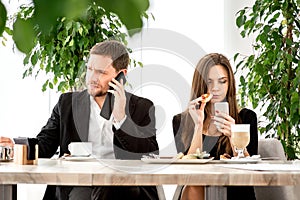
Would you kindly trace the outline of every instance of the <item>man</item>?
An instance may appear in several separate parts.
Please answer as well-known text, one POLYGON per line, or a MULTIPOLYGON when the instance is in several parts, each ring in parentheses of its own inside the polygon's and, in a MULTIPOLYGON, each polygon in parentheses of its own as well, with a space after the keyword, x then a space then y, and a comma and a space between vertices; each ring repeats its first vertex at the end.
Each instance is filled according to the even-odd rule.
MULTIPOLYGON (((97 44, 91 49, 87 65, 87 71, 86 78, 87 90, 80 92, 74 92, 66 93, 61 95, 58 102, 54 108, 50 118, 37 137, 39 148, 39 157, 44 158, 51 158, 60 146, 60 156, 70 153, 68 149, 68 143, 81 141, 83 142, 90 141, 93 145, 93 154, 99 158, 134 159, 140 159, 143 154, 154 153, 158 153, 158 145, 156 139, 154 108, 153 104, 150 100, 125 92, 122 79, 119 83, 115 78, 121 71, 126 75, 129 62, 129 56, 125 46, 116 41, 107 41, 97 44), (100 116, 100 112, 108 92, 114 96, 113 112, 109 121, 100 116), (109 85, 114 89, 109 91, 109 85)), ((73 187, 56 187, 56 198, 61 199, 135 199, 158 199, 156 188, 149 186, 142 186, 138 187, 132 186, 125 187, 119 186, 110 187, 106 186, 92 187, 73 187)), ((54 186, 48 186, 44 199, 54 199, 54 186)))

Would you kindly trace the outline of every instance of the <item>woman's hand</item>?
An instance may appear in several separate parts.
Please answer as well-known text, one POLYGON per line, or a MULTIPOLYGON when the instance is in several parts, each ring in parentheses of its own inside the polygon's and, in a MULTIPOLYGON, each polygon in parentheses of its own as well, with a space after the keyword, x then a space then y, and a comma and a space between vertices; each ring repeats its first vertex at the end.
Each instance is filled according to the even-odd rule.
POLYGON ((206 103, 206 102, 200 100, 203 100, 203 97, 199 97, 193 100, 189 103, 189 112, 196 126, 198 126, 203 125, 204 117, 204 110, 206 103), (200 108, 198 110, 197 108, 200 104, 200 108))
POLYGON ((204 117, 205 117, 204 110, 206 103, 207 102, 203 101, 202 102, 203 98, 202 96, 192 100, 189 104, 189 113, 191 116, 195 124, 194 132, 190 147, 188 151, 188 154, 195 153, 198 148, 200 149, 200 152, 202 152, 203 144, 202 137, 202 133, 204 117), (200 108, 198 110, 198 108, 200 104, 200 108))
MULTIPOLYGON (((232 146, 233 156, 236 157, 238 156, 238 153, 236 151, 234 145, 233 147, 233 143, 232 146)), ((247 148, 245 148, 243 153, 245 157, 249 157, 250 155, 247 150, 247 148)))
POLYGON ((230 139, 231 137, 231 124, 235 124, 235 120, 229 115, 218 111, 216 111, 216 115, 211 117, 214 121, 214 125, 215 124, 219 132, 223 133, 224 135, 229 137, 230 139))

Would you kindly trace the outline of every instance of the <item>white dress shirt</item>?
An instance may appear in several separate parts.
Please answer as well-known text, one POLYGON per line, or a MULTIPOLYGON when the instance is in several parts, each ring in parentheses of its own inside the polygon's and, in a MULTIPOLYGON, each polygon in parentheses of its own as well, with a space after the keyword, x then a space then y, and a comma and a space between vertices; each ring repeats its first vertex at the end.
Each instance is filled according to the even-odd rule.
POLYGON ((107 120, 100 115, 101 109, 92 96, 90 96, 90 115, 89 126, 88 141, 93 143, 92 144, 92 153, 94 157, 104 159, 114 159, 115 157, 113 150, 113 138, 114 134, 112 130, 112 126, 114 125, 115 129, 119 129, 126 119, 126 115, 120 122, 114 122, 113 124, 113 117, 111 116, 110 120, 107 120))
POLYGON ((96 158, 113 159, 115 158, 113 150, 113 138, 112 123, 112 119, 108 120, 99 115, 101 110, 100 108, 92 96, 90 96, 90 113, 88 142, 92 142, 92 153, 96 158))

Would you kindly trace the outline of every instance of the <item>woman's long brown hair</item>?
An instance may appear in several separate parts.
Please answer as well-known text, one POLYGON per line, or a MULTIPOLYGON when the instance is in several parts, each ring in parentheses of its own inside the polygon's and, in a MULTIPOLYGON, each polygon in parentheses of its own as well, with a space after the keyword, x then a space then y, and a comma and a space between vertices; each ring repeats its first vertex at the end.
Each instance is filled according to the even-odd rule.
MULTIPOLYGON (((227 70, 228 74, 228 89, 227 94, 225 99, 229 105, 229 115, 234 118, 236 123, 241 123, 241 120, 238 114, 239 111, 236 99, 236 91, 234 75, 229 61, 224 55, 216 53, 211 53, 203 57, 198 63, 194 72, 191 91, 190 100, 192 100, 208 92, 207 81, 208 83, 208 75, 209 71, 213 66, 217 65, 221 65, 227 70)), ((184 118, 182 127, 183 133, 183 142, 186 146, 184 147, 189 148, 190 144, 187 143, 191 141, 189 141, 194 132, 194 123, 190 116, 184 118)), ((232 155, 232 151, 230 142, 227 136, 222 135, 218 142, 217 156, 218 156, 226 152, 232 155)), ((205 108, 205 113, 204 126, 203 131, 207 131, 210 123, 211 109, 212 103, 208 102, 205 108)), ((189 115, 188 108, 185 112, 185 115, 189 115)))

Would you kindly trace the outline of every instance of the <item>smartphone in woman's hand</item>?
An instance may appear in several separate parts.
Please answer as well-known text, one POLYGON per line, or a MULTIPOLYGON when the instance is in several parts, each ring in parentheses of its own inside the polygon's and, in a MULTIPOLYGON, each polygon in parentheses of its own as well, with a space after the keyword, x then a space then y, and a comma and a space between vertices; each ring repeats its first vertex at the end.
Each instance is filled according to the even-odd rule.
MULTIPOLYGON (((227 102, 216 102, 214 105, 215 112, 215 116, 217 116, 216 118, 224 118, 222 117, 217 115, 217 111, 216 113, 217 110, 220 114, 221 113, 229 114, 229 107, 227 102)), ((220 127, 219 122, 215 122, 217 128, 219 131, 220 127)))
POLYGON ((229 109, 228 102, 217 102, 214 104, 215 114, 216 115, 217 115, 216 112, 217 111, 227 114, 229 114, 229 109))

